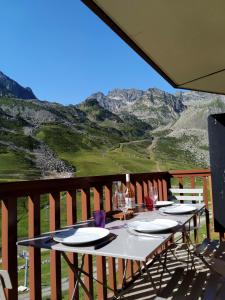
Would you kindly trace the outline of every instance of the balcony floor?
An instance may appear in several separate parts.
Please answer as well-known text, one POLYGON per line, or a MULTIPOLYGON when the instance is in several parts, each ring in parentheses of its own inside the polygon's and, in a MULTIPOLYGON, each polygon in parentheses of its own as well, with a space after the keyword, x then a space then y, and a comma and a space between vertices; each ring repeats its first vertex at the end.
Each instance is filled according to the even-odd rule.
MULTIPOLYGON (((130 300, 144 300, 155 299, 156 295, 153 288, 146 275, 145 273, 139 277, 131 286, 124 295, 123 299, 130 300)), ((187 271, 187 264, 179 261, 170 261, 175 258, 169 252, 168 257, 170 259, 167 263, 167 267, 171 273, 174 273, 175 269, 179 267, 184 267, 187 271)), ((162 270, 162 266, 157 262, 149 268, 151 274, 158 288, 160 279, 160 274, 162 270)), ((211 273, 202 262, 200 259, 195 258, 195 264, 196 272, 201 271, 207 272, 207 276, 211 273)), ((166 271, 163 275, 162 282, 163 282, 162 287, 166 286, 171 277, 166 271)), ((185 260, 187 257, 187 252, 184 250, 179 250, 178 255, 180 259, 185 260)), ((190 269, 190 264, 189 267, 190 269)))

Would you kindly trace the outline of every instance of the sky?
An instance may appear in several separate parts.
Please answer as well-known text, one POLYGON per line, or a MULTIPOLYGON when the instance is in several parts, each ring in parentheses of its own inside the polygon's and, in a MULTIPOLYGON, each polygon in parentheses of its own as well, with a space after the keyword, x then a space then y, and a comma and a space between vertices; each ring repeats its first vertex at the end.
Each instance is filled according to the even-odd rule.
POLYGON ((100 91, 106 94, 114 88, 135 88, 145 90, 152 87, 156 87, 173 93, 177 91, 169 84, 126 44, 91 11, 79 0, 0 0, 0 70, 23 86, 30 86, 38 99, 58 102, 64 104, 75 104, 82 101, 93 93, 100 91))

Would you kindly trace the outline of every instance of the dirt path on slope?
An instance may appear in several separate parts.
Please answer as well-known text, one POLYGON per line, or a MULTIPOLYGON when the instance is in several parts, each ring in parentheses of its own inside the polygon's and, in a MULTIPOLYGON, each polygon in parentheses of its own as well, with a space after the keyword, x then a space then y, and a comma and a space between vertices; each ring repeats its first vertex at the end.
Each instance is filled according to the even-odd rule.
POLYGON ((156 171, 160 171, 159 172, 161 171, 159 164, 159 163, 155 158, 155 156, 154 151, 153 151, 159 139, 158 137, 154 137, 154 138, 151 144, 147 149, 149 151, 150 155, 153 159, 154 161, 155 159, 156 167, 156 171))

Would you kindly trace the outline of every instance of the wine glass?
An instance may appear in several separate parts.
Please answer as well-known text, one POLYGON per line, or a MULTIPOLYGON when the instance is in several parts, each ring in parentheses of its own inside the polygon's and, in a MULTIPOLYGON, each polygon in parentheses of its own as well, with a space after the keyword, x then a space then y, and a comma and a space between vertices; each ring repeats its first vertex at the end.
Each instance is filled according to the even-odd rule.
POLYGON ((158 199, 158 191, 156 187, 152 186, 150 188, 149 194, 150 198, 152 198, 153 202, 153 206, 154 208, 158 199))
POLYGON ((126 221, 126 214, 128 210, 128 206, 127 204, 123 193, 119 193, 118 196, 118 209, 122 211, 124 216, 124 221, 126 221))

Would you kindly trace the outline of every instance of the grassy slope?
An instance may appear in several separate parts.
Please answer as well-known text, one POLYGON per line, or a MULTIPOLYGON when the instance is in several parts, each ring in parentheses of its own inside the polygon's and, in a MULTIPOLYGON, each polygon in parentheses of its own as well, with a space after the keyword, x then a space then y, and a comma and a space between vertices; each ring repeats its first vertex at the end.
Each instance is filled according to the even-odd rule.
POLYGON ((181 151, 180 147, 180 143, 179 139, 174 138, 170 137, 161 137, 158 141, 155 148, 153 153, 154 157, 154 158, 157 162, 160 169, 161 170, 166 170, 187 169, 193 169, 199 167, 194 160, 194 159, 192 155, 189 151, 181 151))
POLYGON ((2 182, 6 181, 25 180, 31 180, 39 177, 41 173, 37 170, 32 162, 32 157, 28 158, 30 156, 22 151, 15 151, 10 149, 6 146, 2 145, 0 145, 0 181, 2 182))
POLYGON ((91 133, 85 135, 74 131, 66 127, 55 125, 46 125, 37 133, 37 137, 45 142, 58 154, 60 158, 67 161, 76 167, 76 176, 82 176, 108 174, 131 172, 144 172, 174 169, 187 169, 199 167, 196 164, 193 157, 189 151, 181 151, 179 147, 179 139, 164 137, 160 137, 153 150, 150 154, 147 149, 151 142, 151 140, 132 142, 125 142, 117 136, 108 134, 108 139, 104 137, 106 133, 104 129, 98 129, 98 135, 94 137, 95 128, 91 133))
MULTIPOLYGON (((60 158, 67 161, 76 167, 76 176, 82 176, 95 175, 130 172, 139 172, 150 171, 155 164, 149 160, 147 151, 143 151, 143 141, 132 145, 132 143, 126 146, 119 145, 123 139, 114 135, 107 134, 109 139, 105 138, 106 134, 105 129, 98 129, 98 134, 95 138, 91 132, 85 135, 74 131, 62 126, 60 127, 56 125, 47 125, 37 132, 37 137, 45 142, 58 154, 60 158)), ((151 142, 149 139, 148 146, 151 142)))

